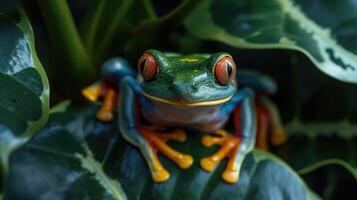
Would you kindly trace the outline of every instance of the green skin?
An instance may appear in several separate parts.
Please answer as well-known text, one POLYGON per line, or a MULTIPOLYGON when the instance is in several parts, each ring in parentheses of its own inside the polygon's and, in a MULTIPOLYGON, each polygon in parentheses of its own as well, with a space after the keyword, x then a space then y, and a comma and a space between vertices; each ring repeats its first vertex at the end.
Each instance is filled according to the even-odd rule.
MULTIPOLYGON (((148 50, 145 52, 153 55, 157 63, 158 71, 154 79, 149 81, 144 81, 140 74, 137 79, 129 76, 122 76, 120 84, 120 104, 119 116, 121 133, 126 140, 140 149, 150 168, 153 172, 152 151, 148 143, 139 131, 138 117, 135 111, 136 106, 135 102, 139 101, 141 105, 141 112, 146 120, 151 124, 157 125, 195 129, 205 132, 210 133, 224 126, 224 125, 231 113, 238 104, 242 104, 240 113, 242 133, 238 136, 242 140, 235 157, 238 168, 238 174, 242 162, 247 153, 254 147, 255 139, 255 113, 253 103, 253 92, 249 89, 243 89, 238 92, 234 81, 226 85, 219 84, 214 74, 214 68, 219 59, 230 54, 224 53, 218 53, 210 55, 198 54, 183 56, 178 54, 162 53, 156 50, 148 50), (202 103, 213 102, 213 105, 203 105, 187 106, 187 104, 198 103, 202 103), (219 101, 225 99, 227 100, 220 103, 219 101)), ((116 72, 118 73, 125 74, 125 72, 116 72)))
POLYGON ((181 100, 191 102, 202 102, 223 99, 233 95, 236 91, 236 88, 233 82, 227 85, 218 84, 213 72, 216 62, 221 58, 230 54, 221 52, 211 55, 195 54, 191 55, 165 54, 155 50, 145 51, 153 55, 158 63, 158 73, 154 81, 143 81, 140 85, 143 91, 154 96, 173 101, 181 100))

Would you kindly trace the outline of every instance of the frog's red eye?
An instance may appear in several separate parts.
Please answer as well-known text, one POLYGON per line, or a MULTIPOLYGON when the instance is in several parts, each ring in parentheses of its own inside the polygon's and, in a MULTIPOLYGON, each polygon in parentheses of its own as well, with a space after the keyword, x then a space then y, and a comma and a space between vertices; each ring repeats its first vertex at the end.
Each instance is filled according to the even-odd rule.
POLYGON ((137 66, 139 72, 142 76, 145 81, 149 81, 155 78, 155 77, 157 73, 157 64, 155 59, 154 56, 148 53, 144 53, 139 60, 137 66))
POLYGON ((222 58, 216 63, 214 70, 214 73, 217 80, 220 84, 225 85, 229 84, 233 79, 235 76, 236 71, 236 67, 232 57, 228 56, 226 56, 222 58))

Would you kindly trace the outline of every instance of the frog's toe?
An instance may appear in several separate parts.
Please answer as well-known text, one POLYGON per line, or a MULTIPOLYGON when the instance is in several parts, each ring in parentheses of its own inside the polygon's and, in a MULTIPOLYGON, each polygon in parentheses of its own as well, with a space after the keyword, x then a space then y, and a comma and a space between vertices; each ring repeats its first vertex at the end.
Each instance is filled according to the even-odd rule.
POLYGON ((218 162, 213 161, 210 157, 205 158, 201 159, 200 164, 202 168, 203 169, 208 172, 212 172, 216 167, 218 163, 218 162))
POLYGON ((95 83, 87 87, 82 89, 81 92, 84 97, 90 101, 94 102, 97 101, 101 93, 101 84, 99 83, 95 83))
POLYGON ((103 122, 109 122, 113 120, 113 113, 110 111, 99 110, 97 113, 97 115, 96 115, 99 120, 103 122))
POLYGON ((189 168, 193 163, 193 159, 192 156, 188 155, 184 155, 184 153, 179 159, 179 160, 180 161, 176 162, 179 166, 180 168, 185 169, 189 168))
POLYGON ((204 146, 208 148, 209 147, 211 147, 218 144, 218 145, 222 145, 226 140, 226 138, 224 137, 217 137, 206 135, 202 137, 201 142, 203 145, 204 146))
POLYGON ((154 171, 153 173, 152 171, 152 177, 155 182, 165 182, 169 179, 170 175, 168 171, 163 168, 162 169, 154 171))
POLYGON ((223 173, 222 175, 222 179, 226 182, 232 184, 236 183, 237 181, 238 183, 239 177, 239 171, 237 170, 230 170, 226 169, 223 173))
MULTIPOLYGON (((155 135, 159 137, 161 139, 165 141, 171 140, 181 142, 183 142, 187 139, 185 131, 181 129, 179 129, 173 130, 175 131, 161 133, 156 131, 150 127, 149 126, 149 130, 153 131, 155 135)), ((159 130, 164 131, 160 126, 159 129, 159 130)), ((156 128, 156 126, 152 126, 155 128, 156 128)))
POLYGON ((117 97, 116 91, 112 89, 109 89, 107 93, 105 95, 103 103, 100 109, 97 113, 97 118, 102 121, 105 122, 109 122, 113 120, 113 109, 115 105, 115 101, 117 97))

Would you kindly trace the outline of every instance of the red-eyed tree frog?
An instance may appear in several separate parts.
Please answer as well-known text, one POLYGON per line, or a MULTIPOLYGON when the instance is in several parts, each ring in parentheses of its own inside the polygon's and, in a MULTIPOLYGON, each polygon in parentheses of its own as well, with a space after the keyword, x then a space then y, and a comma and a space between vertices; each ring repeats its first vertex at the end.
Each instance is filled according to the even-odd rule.
POLYGON ((259 94, 266 93, 274 93, 276 89, 275 83, 266 76, 256 73, 246 72, 242 73, 242 83, 236 75, 236 65, 231 55, 227 53, 181 55, 173 53, 164 53, 151 49, 144 52, 138 61, 136 73, 124 58, 113 58, 104 63, 102 68, 103 84, 91 86, 83 90, 83 94, 89 99, 94 101, 102 96, 104 102, 96 116, 103 121, 111 121, 113 117, 112 109, 118 104, 120 132, 125 139, 140 150, 150 169, 152 177, 155 182, 165 182, 171 176, 158 159, 157 152, 160 152, 176 163, 182 169, 190 168, 194 159, 189 155, 178 152, 166 143, 169 140, 184 142, 186 138, 185 129, 192 129, 211 134, 202 137, 202 144, 208 148, 214 145, 221 145, 220 149, 212 155, 200 160, 201 169, 211 173, 222 159, 228 158, 228 163, 222 175, 223 180, 229 183, 236 183, 239 178, 240 169, 245 156, 253 149, 256 142, 256 134, 258 133, 257 145, 267 149, 266 134, 269 127, 272 131, 272 142, 278 144, 286 140, 276 107, 266 98, 259 96, 255 99, 254 90, 259 94), (228 119, 233 115, 236 129, 233 133, 229 133, 223 129, 228 119), (167 132, 167 127, 175 129, 167 132), (241 84, 247 86, 241 88, 241 84))

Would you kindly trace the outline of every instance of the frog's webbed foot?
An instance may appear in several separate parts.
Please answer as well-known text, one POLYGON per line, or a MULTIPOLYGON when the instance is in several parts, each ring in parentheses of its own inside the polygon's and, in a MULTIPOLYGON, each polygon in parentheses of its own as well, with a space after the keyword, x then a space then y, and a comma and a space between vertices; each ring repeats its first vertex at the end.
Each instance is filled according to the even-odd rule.
POLYGON ((220 162, 222 160, 227 157, 228 161, 226 168, 222 175, 223 180, 229 183, 235 183, 238 181, 239 177, 240 168, 243 160, 247 152, 238 152, 241 141, 239 137, 230 134, 223 130, 217 130, 214 134, 219 136, 211 136, 207 135, 202 137, 202 144, 206 147, 210 147, 214 145, 221 145, 220 149, 215 153, 210 156, 203 158, 200 163, 202 168, 206 171, 209 172, 213 171, 220 162))
POLYGON ((103 96, 103 102, 100 109, 99 110, 96 115, 99 120, 104 122, 108 122, 112 121, 113 117, 113 109, 115 105, 117 98, 117 91, 104 84, 99 83, 95 83, 83 89, 82 92, 83 96, 85 97, 89 100, 94 102, 99 100, 98 99, 103 96))
POLYGON ((155 182, 163 182, 169 179, 170 174, 162 165, 157 155, 158 151, 162 153, 177 164, 180 168, 185 169, 189 168, 193 162, 193 158, 189 155, 184 154, 177 151, 172 148, 165 143, 170 140, 181 142, 186 141, 186 133, 182 130, 175 130, 171 132, 165 132, 159 127, 154 126, 150 127, 143 126, 139 128, 139 131, 143 136, 147 142, 148 142, 151 154, 149 159, 151 159, 149 164, 149 166, 151 162, 151 168, 150 166, 152 177, 155 182))

